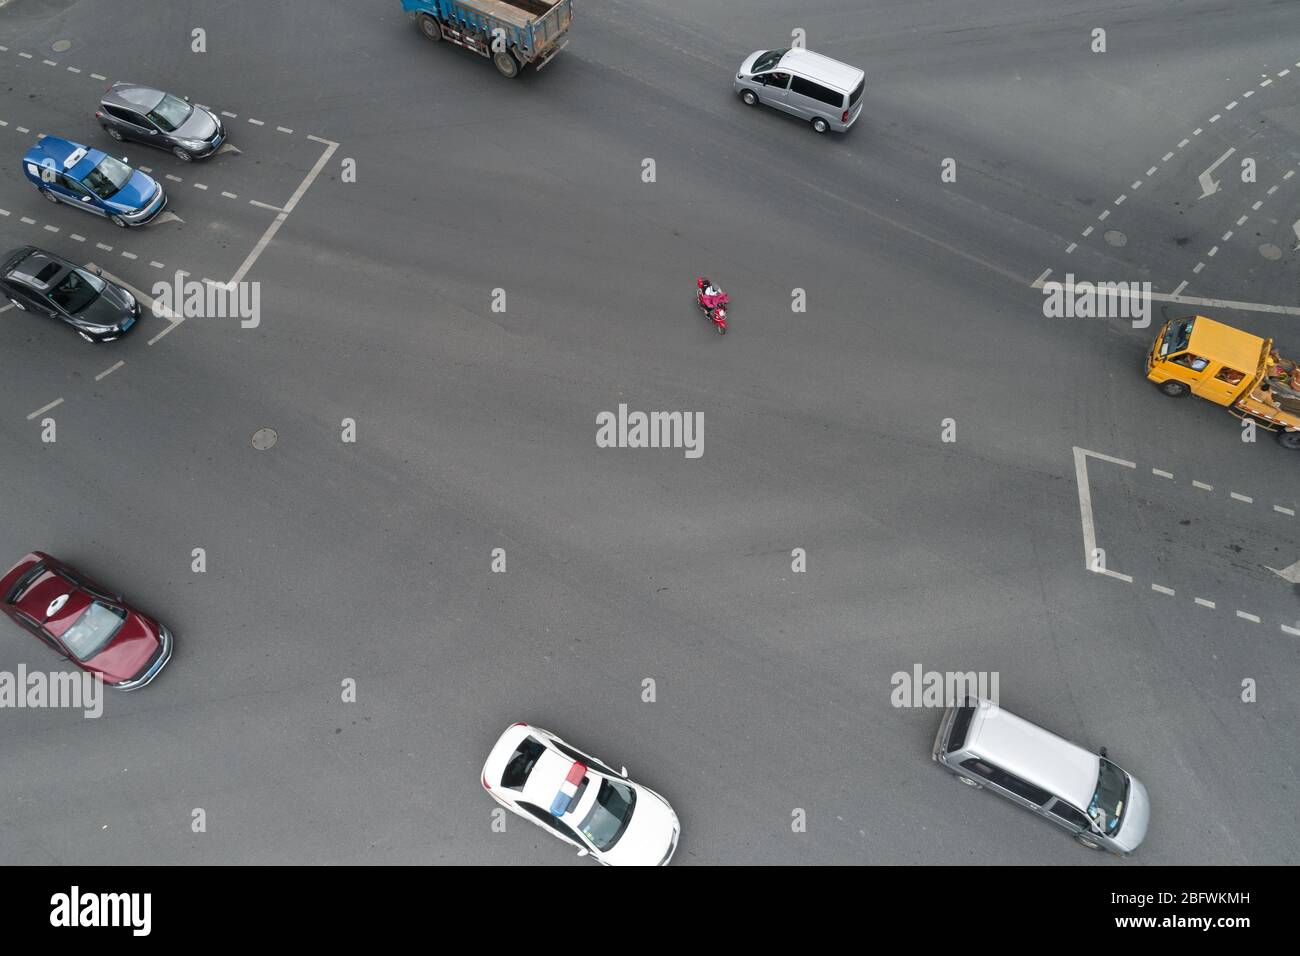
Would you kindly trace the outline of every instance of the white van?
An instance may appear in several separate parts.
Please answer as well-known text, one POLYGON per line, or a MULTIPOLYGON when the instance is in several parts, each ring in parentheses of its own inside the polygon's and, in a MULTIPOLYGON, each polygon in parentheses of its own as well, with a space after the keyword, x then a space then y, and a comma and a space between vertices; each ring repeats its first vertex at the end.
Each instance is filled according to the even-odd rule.
POLYGON ((808 121, 818 133, 847 131, 860 115, 866 76, 863 71, 827 57, 802 49, 755 51, 741 63, 733 88, 747 105, 754 106, 761 102, 808 121))
POLYGON ((933 746, 932 757, 970 787, 987 789, 1069 830, 1082 845, 1126 855, 1135 850, 1146 836, 1150 813, 1149 794, 1140 782, 1101 754, 1094 754, 986 700, 969 700, 946 711, 933 746))

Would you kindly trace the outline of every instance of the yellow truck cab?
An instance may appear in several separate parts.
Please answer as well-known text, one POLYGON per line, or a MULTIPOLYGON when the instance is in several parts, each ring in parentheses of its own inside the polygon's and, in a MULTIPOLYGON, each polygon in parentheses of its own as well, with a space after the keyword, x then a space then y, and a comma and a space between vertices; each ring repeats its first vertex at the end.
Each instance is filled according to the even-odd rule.
POLYGON ((1179 397, 1192 393, 1224 406, 1237 418, 1254 420, 1259 426, 1276 433, 1280 444, 1300 451, 1300 374, 1294 361, 1280 358, 1271 341, 1202 316, 1187 316, 1170 320, 1160 331, 1146 359, 1146 377, 1168 396, 1179 397))

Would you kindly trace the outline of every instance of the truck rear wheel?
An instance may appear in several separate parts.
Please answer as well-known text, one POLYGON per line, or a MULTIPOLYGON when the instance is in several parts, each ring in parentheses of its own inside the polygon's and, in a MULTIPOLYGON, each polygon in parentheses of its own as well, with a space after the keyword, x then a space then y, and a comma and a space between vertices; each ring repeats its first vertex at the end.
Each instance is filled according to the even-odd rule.
POLYGON ((433 17, 425 14, 420 16, 418 22, 419 28, 425 37, 433 41, 441 41, 442 37, 440 23, 433 17))
POLYGON ((1288 449, 1295 450, 1300 450, 1300 431, 1291 432, 1283 431, 1277 433, 1276 437, 1279 444, 1288 449))
POLYGON ((1175 380, 1169 380, 1157 385, 1161 392, 1170 397, 1182 397, 1188 394, 1190 390, 1186 384, 1175 380))
POLYGON ((513 55, 507 49, 494 54, 493 59, 493 63, 500 74, 507 78, 513 78, 517 77, 520 71, 520 65, 513 55))

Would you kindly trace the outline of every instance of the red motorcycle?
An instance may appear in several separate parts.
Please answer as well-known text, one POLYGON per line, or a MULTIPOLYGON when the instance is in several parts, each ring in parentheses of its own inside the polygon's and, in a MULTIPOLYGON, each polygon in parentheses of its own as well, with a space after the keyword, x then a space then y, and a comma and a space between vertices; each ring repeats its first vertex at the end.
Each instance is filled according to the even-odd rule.
POLYGON ((729 295, 713 284, 712 280, 707 277, 698 277, 697 282, 697 305, 714 324, 718 334, 725 334, 727 330, 727 307, 729 303, 729 295))

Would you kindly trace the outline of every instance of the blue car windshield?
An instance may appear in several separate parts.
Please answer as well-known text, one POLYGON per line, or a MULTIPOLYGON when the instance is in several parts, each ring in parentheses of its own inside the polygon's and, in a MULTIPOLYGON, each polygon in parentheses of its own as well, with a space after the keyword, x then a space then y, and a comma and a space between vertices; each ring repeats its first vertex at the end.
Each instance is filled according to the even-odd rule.
POLYGON ((83 185, 90 189, 99 199, 108 199, 124 187, 131 178, 132 172, 130 168, 112 157, 107 156, 83 179, 83 185))

